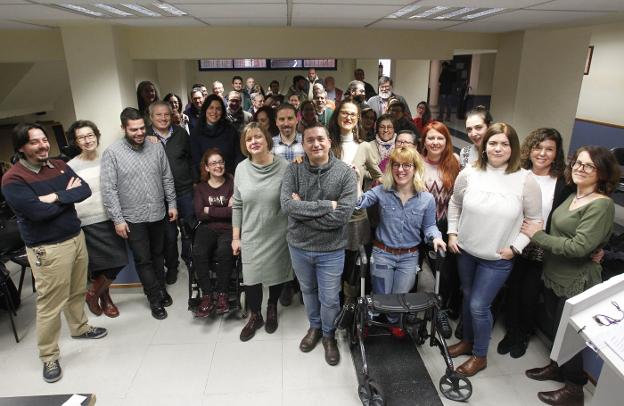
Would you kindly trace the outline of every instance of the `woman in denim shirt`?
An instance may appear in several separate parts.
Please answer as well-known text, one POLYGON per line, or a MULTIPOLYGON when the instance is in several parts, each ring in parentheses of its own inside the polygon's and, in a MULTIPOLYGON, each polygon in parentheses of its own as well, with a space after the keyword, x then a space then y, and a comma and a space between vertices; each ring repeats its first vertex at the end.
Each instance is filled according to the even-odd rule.
MULTIPOLYGON (((436 205, 432 194, 426 191, 423 179, 424 162, 414 147, 401 147, 393 150, 390 156, 389 163, 385 168, 382 184, 368 191, 362 195, 357 208, 367 208, 379 203, 380 211, 380 222, 376 230, 372 253, 374 264, 371 270, 373 292, 378 294, 407 293, 413 287, 418 269, 418 253, 422 232, 428 240, 432 237, 435 249, 441 248, 445 251, 446 247, 436 223, 436 205)), ((406 334, 399 328, 391 328, 392 334, 401 337, 406 334)), ((387 315, 388 321, 395 322, 399 319, 392 315, 387 315)))

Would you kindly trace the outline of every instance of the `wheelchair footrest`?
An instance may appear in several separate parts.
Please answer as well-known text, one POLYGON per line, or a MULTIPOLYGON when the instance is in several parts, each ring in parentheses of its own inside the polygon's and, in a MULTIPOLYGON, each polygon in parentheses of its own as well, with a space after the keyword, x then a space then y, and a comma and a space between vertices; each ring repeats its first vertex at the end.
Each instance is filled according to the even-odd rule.
POLYGON ((422 311, 430 309, 438 305, 438 300, 435 294, 430 292, 415 292, 417 293, 397 294, 376 294, 367 296, 367 303, 372 306, 374 311, 385 312, 405 313, 422 311))

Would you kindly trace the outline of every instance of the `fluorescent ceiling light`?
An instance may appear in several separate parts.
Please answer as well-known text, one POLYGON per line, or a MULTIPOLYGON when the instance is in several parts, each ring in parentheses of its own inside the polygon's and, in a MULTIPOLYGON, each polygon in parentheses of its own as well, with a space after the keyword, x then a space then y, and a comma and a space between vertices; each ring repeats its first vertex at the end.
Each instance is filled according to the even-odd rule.
POLYGON ((154 11, 148 9, 139 5, 122 3, 121 5, 127 8, 135 11, 144 15, 152 17, 162 17, 162 15, 154 11))
POLYGON ((423 11, 415 15, 409 17, 410 19, 417 18, 425 18, 430 16, 441 12, 446 10, 450 8, 451 7, 445 6, 437 6, 432 8, 425 11, 423 11))
POLYGON ((409 5, 408 5, 389 15, 385 18, 398 18, 410 13, 418 9, 420 6, 417 5, 413 3, 409 5))
POLYGON ((493 9, 488 9, 480 12, 478 13, 470 14, 463 17, 461 18, 464 19, 468 19, 468 20, 477 18, 481 17, 500 12, 505 10, 505 8, 491 8, 493 9))
POLYGON ((110 13, 113 14, 124 17, 135 16, 132 14, 124 11, 108 5, 106 4, 99 3, 94 5, 97 7, 110 13))
POLYGON ((59 4, 59 6, 75 11, 92 16, 99 17, 105 17, 105 14, 95 11, 93 11, 84 7, 76 5, 70 4, 59 4))
POLYGON ((465 7, 455 11, 439 16, 435 17, 435 19, 448 19, 461 15, 471 12, 478 9, 478 8, 465 7))
POLYGON ((153 3, 156 7, 166 12, 175 16, 183 16, 187 15, 187 13, 171 5, 164 3, 153 3))

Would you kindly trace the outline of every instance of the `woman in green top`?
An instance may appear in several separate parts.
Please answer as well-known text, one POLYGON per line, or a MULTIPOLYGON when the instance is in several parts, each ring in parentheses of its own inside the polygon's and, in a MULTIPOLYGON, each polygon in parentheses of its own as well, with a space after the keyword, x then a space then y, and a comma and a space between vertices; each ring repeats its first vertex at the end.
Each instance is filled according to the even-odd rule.
MULTIPOLYGON (((619 166, 611 152, 604 147, 586 146, 578 149, 565 171, 566 180, 576 186, 576 193, 571 195, 552 213, 550 234, 543 231, 542 224, 524 221, 520 231, 530 237, 532 241, 544 249, 543 279, 545 287, 544 296, 546 311, 555 315, 555 325, 559 325, 563 308, 566 300, 601 282, 601 266, 592 260, 590 256, 592 252, 606 243, 612 233, 615 209, 613 201, 608 197, 613 191, 619 180, 619 166)), ((583 371, 583 358, 579 353, 560 367, 552 360, 548 366, 525 371, 528 377, 537 380, 553 380, 566 383, 564 387, 558 390, 538 393, 539 400, 552 405, 583 405, 583 386, 588 381, 583 371)))
POLYGON ((281 210, 280 193, 282 179, 289 162, 271 153, 272 137, 257 123, 250 123, 243 130, 240 141, 241 150, 248 158, 238 165, 235 174, 232 213, 233 238, 232 243, 233 255, 241 254, 242 267, 246 298, 251 311, 250 318, 240 334, 241 341, 247 341, 253 337, 256 331, 264 325, 261 309, 263 286, 269 287, 269 297, 267 307, 266 333, 272 334, 278 328, 277 311, 277 302, 284 283, 292 280, 292 269, 286 237, 287 225, 287 215, 281 210))

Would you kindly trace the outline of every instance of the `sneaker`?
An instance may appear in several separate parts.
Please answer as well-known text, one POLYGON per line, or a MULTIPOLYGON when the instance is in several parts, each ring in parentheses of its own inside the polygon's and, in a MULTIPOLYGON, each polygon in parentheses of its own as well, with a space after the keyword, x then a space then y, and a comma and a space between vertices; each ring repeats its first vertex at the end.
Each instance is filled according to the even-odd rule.
POLYGON ((436 326, 438 330, 444 339, 450 339, 452 335, 452 329, 449 322, 447 315, 445 311, 439 311, 437 314, 436 326))
POLYGON ((226 293, 220 293, 217 296, 216 314, 225 314, 229 312, 230 311, 228 294, 226 293))
POLYGON ((43 362, 43 378, 45 382, 51 383, 55 382, 61 379, 62 375, 62 370, 59 361, 55 360, 56 361, 43 362))
POLYGON ((100 327, 89 326, 89 329, 84 333, 78 336, 72 336, 72 338, 77 339, 98 339, 106 336, 108 332, 107 329, 100 327))

